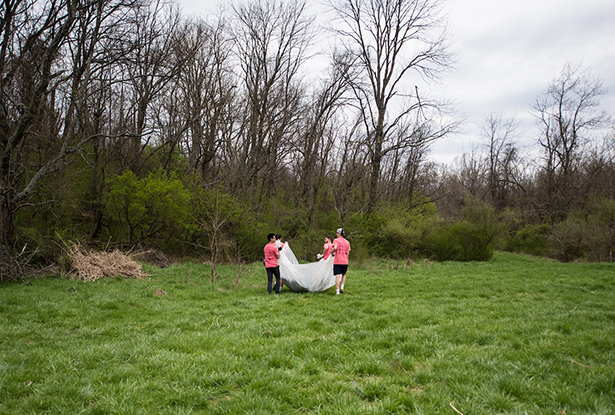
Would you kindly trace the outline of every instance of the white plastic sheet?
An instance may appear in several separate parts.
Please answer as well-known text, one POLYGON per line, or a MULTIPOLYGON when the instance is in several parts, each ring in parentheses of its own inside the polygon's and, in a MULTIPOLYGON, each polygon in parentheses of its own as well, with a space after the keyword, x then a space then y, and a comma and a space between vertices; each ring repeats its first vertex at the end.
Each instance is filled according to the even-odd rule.
POLYGON ((332 254, 327 260, 303 264, 299 264, 296 257, 290 247, 288 243, 285 243, 280 254, 279 264, 281 277, 285 286, 296 292, 321 292, 335 285, 335 277, 333 274, 333 258, 332 254))

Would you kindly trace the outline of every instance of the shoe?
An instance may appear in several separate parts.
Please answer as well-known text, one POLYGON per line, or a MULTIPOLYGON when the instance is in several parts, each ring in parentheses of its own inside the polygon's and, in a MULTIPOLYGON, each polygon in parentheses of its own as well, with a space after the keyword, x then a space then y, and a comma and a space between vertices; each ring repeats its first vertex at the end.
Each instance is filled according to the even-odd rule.
POLYGON ((345 291, 341 289, 340 288, 340 293, 343 294, 345 294, 345 291))

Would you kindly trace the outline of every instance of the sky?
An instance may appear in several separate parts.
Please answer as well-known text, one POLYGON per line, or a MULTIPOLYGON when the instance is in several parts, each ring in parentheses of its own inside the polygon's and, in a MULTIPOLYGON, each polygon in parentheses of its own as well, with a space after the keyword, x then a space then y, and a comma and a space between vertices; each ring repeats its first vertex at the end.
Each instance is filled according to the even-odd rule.
MULTIPOLYGON (((456 110, 465 116, 466 122, 457 133, 432 145, 430 158, 438 162, 449 163, 462 154, 481 144, 479 123, 492 113, 500 113, 519 121, 520 145, 534 144, 539 133, 531 107, 537 98, 562 71, 565 65, 579 66, 601 80, 608 91, 601 99, 602 107, 615 116, 615 0, 445 0, 442 15, 447 21, 452 49, 457 53, 454 69, 436 85, 431 86, 432 92, 453 102, 456 110)), ((215 0, 178 0, 185 15, 199 15, 205 18, 215 11, 219 2, 215 0)), ((325 9, 315 2, 310 6, 317 12, 325 9)))

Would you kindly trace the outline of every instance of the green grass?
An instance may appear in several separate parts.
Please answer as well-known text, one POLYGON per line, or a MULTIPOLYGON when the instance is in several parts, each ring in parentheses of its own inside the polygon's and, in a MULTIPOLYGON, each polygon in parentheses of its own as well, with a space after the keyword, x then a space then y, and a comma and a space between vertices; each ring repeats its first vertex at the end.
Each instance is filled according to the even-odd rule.
POLYGON ((211 284, 209 267, 193 264, 176 265, 166 269, 144 267, 151 276, 148 280, 127 280, 120 277, 89 283, 60 279, 38 280, 30 283, 0 286, 0 414, 305 414, 456 414, 450 403, 462 414, 615 414, 615 267, 611 264, 563 264, 540 258, 497 252, 490 263, 416 263, 382 261, 350 266, 346 295, 334 296, 334 288, 319 294, 283 292, 280 296, 266 294, 266 276, 262 265, 220 267, 218 282, 211 284))

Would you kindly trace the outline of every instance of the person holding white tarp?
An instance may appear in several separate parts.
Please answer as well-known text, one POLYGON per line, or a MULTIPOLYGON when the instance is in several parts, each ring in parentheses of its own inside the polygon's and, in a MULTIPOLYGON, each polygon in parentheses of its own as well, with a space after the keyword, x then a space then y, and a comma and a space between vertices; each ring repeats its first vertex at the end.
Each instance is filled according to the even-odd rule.
POLYGON ((293 291, 298 292, 321 292, 335 285, 335 278, 333 274, 333 257, 331 256, 326 260, 304 264, 300 264, 290 247, 287 241, 282 248, 278 262, 282 279, 287 287, 293 291))
MULTIPOLYGON (((275 245, 279 252, 280 251, 281 251, 284 245, 285 244, 281 242, 281 233, 280 235, 279 233, 275 235, 275 245)), ((280 279, 279 284, 279 291, 281 291, 283 287, 283 280, 280 279)))
POLYGON ((273 288, 274 291, 277 295, 279 293, 281 280, 280 275, 280 270, 278 260, 281 256, 275 244, 275 234, 271 233, 267 235, 268 242, 264 248, 264 264, 266 269, 268 281, 267 286, 268 293, 272 294, 272 287, 273 277, 275 277, 275 284, 273 288))
POLYGON ((322 259, 326 260, 330 256, 333 245, 330 238, 327 235, 324 239, 325 242, 323 246, 323 253, 317 255, 317 259, 322 259))
POLYGON ((350 243, 345 238, 345 233, 343 228, 338 228, 336 234, 336 238, 333 242, 332 254, 335 255, 334 268, 336 291, 336 295, 343 294, 345 293, 344 288, 349 261, 350 243))

